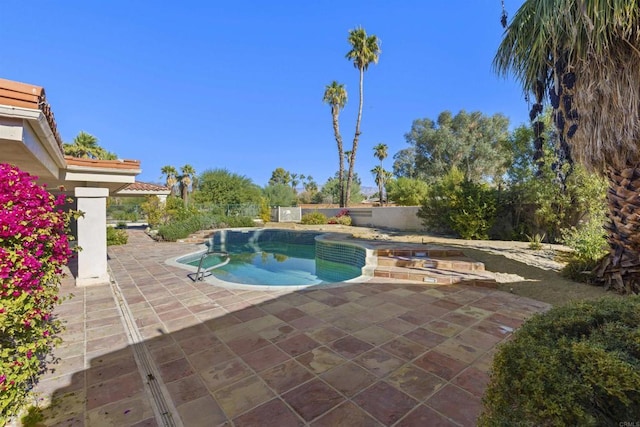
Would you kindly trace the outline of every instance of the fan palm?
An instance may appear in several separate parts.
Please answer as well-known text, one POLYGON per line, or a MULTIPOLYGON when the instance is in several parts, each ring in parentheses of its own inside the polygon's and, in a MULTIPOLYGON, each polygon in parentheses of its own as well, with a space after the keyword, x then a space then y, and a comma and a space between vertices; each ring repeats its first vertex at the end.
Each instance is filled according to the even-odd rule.
POLYGON ((170 190, 172 195, 174 194, 174 190, 177 183, 177 177, 178 173, 175 167, 168 165, 161 168, 161 174, 165 177, 165 184, 170 190))
POLYGON ((606 176, 609 183, 607 236, 610 252, 596 271, 605 286, 626 293, 640 293, 640 214, 640 126, 640 9, 635 1, 619 0, 526 0, 514 16, 507 28, 494 60, 494 66, 499 73, 513 72, 527 93, 533 93, 537 101, 536 110, 541 110, 540 102, 548 97, 554 109, 554 120, 565 152, 570 149, 572 157, 589 168, 606 176))
POLYGON ((348 206, 353 178, 356 154, 360 133, 361 135, 360 127, 362 115, 363 101, 363 83, 364 73, 368 68, 371 63, 377 63, 381 52, 380 45, 380 41, 375 35, 367 36, 366 31, 362 28, 357 28, 349 32, 348 41, 351 46, 351 50, 346 54, 346 58, 353 62, 354 67, 359 70, 359 104, 354 137, 350 157, 345 194, 346 194, 345 206, 348 206))
POLYGON ((346 104, 347 100, 347 93, 344 84, 341 84, 334 80, 332 83, 326 86, 323 98, 323 102, 329 104, 331 107, 334 135, 337 144, 339 160, 339 177, 340 207, 345 207, 344 177, 344 156, 343 143, 339 128, 339 114, 346 104))
POLYGON ((380 205, 383 206, 383 195, 384 185, 386 180, 387 174, 383 167, 383 161, 388 155, 388 147, 385 143, 380 143, 373 147, 375 157, 381 161, 379 167, 380 171, 376 172, 376 183, 378 186, 380 198, 380 205))
POLYGON ((188 203, 188 195, 192 186, 194 180, 195 170, 191 165, 187 164, 181 167, 181 174, 179 178, 179 183, 181 191, 181 196, 186 206, 188 203))
POLYGON ((72 143, 66 143, 63 145, 65 154, 75 157, 82 158, 100 158, 100 156, 104 150, 98 145, 98 138, 90 134, 83 131, 80 131, 78 135, 74 139, 72 143))

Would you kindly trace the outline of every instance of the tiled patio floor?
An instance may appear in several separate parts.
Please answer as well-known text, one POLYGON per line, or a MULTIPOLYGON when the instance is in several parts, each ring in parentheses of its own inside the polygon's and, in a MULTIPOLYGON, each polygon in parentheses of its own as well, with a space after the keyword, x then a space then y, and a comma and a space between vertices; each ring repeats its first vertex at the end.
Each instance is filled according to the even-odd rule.
POLYGON ((48 426, 151 426, 160 425, 209 426, 473 426, 481 408, 481 397, 488 380, 488 372, 495 348, 527 317, 548 307, 543 303, 494 290, 455 285, 441 286, 374 278, 366 283, 294 291, 231 290, 188 279, 185 271, 164 264, 165 259, 195 250, 194 245, 155 243, 139 230, 129 230, 129 245, 109 248, 109 264, 117 283, 77 289, 69 279, 63 286, 63 294, 75 294, 58 309, 67 326, 63 345, 55 352, 60 361, 37 387, 48 426))

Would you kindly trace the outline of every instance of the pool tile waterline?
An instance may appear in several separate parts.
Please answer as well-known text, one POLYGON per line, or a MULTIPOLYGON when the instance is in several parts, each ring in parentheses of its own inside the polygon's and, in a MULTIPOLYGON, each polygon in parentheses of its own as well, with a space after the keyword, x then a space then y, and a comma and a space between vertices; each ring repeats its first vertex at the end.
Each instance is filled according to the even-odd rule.
MULTIPOLYGON (((135 319, 171 401, 174 417, 179 417, 185 426, 234 425, 253 425, 266 419, 281 420, 283 425, 418 425, 426 419, 454 426, 474 425, 480 406, 480 398, 488 379, 487 373, 496 344, 504 341, 527 316, 547 308, 544 304, 497 291, 455 285, 443 287, 377 278, 345 287, 288 292, 270 292, 220 289, 206 283, 192 282, 181 269, 164 264, 165 259, 189 252, 193 245, 155 243, 139 230, 129 230, 129 245, 109 248, 109 265, 135 319)), ((67 280, 62 291, 76 295, 58 308, 62 319, 69 319, 68 340, 57 352, 65 355, 65 362, 79 356, 80 362, 47 374, 38 387, 43 404, 54 399, 55 405, 44 409, 47 425, 74 423, 81 425, 162 425, 161 420, 155 420, 144 374, 132 368, 133 352, 119 316, 96 316, 92 303, 111 313, 117 308, 109 287, 76 288, 67 280)))

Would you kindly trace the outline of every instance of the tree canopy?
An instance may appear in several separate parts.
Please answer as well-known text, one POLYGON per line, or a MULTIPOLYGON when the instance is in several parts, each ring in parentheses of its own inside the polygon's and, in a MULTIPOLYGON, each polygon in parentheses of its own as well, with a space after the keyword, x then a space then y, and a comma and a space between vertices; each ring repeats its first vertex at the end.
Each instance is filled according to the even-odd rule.
POLYGON ((117 155, 106 150, 98 144, 98 138, 84 131, 80 131, 78 135, 74 139, 72 143, 64 143, 63 147, 65 155, 81 158, 85 158, 105 160, 113 160, 117 159, 117 155))
MULTIPOLYGON (((501 114, 487 116, 479 112, 468 113, 463 110, 454 116, 448 111, 441 112, 436 122, 428 118, 415 120, 410 131, 404 137, 415 151, 415 160, 417 172, 432 182, 438 177, 444 175, 454 166, 461 170, 467 180, 477 182, 495 180, 503 175, 509 162, 510 150, 508 146, 508 130, 509 120, 501 114)), ((398 169, 402 166, 396 158, 398 169)))
POLYGON ((211 169, 203 172, 198 178, 198 189, 192 196, 193 200, 198 203, 211 203, 220 205, 253 203, 259 204, 261 196, 261 189, 256 185, 247 177, 230 172, 225 169, 211 169))

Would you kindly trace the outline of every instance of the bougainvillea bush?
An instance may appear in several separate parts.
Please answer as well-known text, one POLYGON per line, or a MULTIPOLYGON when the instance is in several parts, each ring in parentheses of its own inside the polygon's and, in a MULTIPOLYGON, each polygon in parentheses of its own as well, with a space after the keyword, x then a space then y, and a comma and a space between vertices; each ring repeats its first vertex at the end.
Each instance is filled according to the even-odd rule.
POLYGON ((59 208, 64 202, 64 195, 57 198, 35 183, 36 178, 9 164, 0 164, 0 426, 21 408, 29 392, 45 368, 45 360, 58 340, 56 336, 61 327, 60 322, 52 317, 52 312, 58 301, 58 290, 63 268, 72 254, 66 232, 70 214, 64 212, 59 208))

